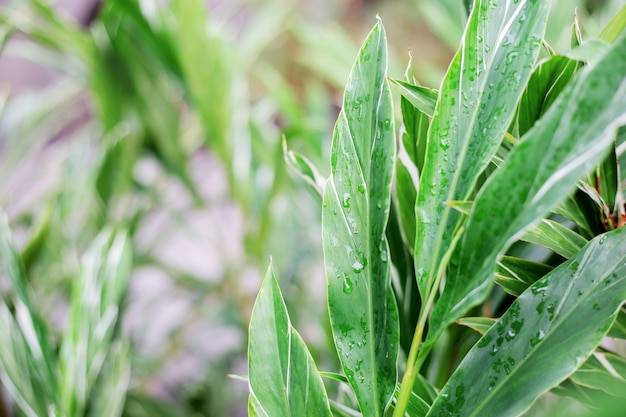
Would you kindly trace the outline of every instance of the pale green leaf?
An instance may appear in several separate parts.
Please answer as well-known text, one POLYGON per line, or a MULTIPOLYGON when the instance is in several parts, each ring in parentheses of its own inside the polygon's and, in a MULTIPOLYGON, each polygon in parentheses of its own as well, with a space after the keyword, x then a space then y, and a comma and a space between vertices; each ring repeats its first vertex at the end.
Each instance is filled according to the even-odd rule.
POLYGON ((293 169, 321 199, 325 185, 326 180, 319 172, 312 162, 305 157, 294 151, 288 149, 286 140, 284 137, 282 142, 284 159, 287 165, 293 169))
POLYGON ((577 61, 561 56, 553 56, 545 61, 541 62, 539 66, 534 70, 525 89, 518 106, 517 128, 519 137, 523 136, 550 107, 574 75, 580 65, 577 61))
POLYGON ((343 107, 334 130, 331 158, 331 174, 324 193, 322 217, 323 243, 328 291, 328 304, 334 340, 343 369, 357 397, 362 413, 368 416, 382 416, 390 401, 396 384, 396 361, 399 343, 398 312, 391 286, 389 252, 385 231, 390 209, 390 198, 395 148, 393 113, 391 95, 386 80, 387 54, 384 28, 380 20, 374 27, 361 49, 345 90, 343 107))
POLYGON ((532 286, 518 298, 496 324, 491 327, 467 355, 441 391, 428 416, 503 417, 519 415, 531 405, 537 397, 563 381, 585 362, 603 339, 614 320, 620 306, 626 299, 626 253, 622 250, 626 242, 626 229, 620 229, 595 238, 575 257, 562 264, 532 286))
POLYGON ((414 85, 404 81, 393 79, 390 80, 392 86, 396 88, 405 99, 421 112, 430 117, 432 117, 434 113, 438 95, 437 91, 429 88, 418 85, 414 85))
MULTIPOLYGON (((82 260, 80 276, 75 278, 73 282, 71 311, 60 352, 60 375, 61 387, 60 392, 61 410, 68 416, 83 415, 88 406, 92 391, 108 356, 119 317, 119 309, 128 284, 132 264, 131 245, 128 236, 122 232, 103 231, 96 238, 82 260)), ((114 367, 123 367, 126 362, 120 357, 113 361, 114 367)))
POLYGON ((619 36, 626 26, 626 5, 617 13, 613 17, 601 32, 600 34, 600 38, 610 43, 614 42, 619 36))
POLYGON ((292 326, 271 265, 270 265, 254 306, 249 330, 248 359, 249 384, 250 388, 249 409, 251 415, 271 417, 275 416, 294 417, 314 417, 331 416, 327 395, 320 375, 311 356, 302 339, 292 326))
POLYGON ((488 330, 489 330, 496 321, 495 319, 484 317, 466 317, 457 320, 457 324, 462 325, 468 327, 482 335, 488 330))

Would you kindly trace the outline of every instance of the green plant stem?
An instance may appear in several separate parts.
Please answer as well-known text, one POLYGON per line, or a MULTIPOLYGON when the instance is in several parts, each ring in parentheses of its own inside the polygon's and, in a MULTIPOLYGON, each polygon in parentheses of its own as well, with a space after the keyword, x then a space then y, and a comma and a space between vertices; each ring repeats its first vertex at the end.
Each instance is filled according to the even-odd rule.
POLYGON ((455 235, 447 252, 443 257, 438 269, 434 283, 427 294, 426 301, 421 307, 418 321, 407 360, 407 368, 402 380, 400 390, 394 411, 393 417, 404 417, 416 378, 420 371, 421 367, 433 344, 427 345, 424 351, 422 340, 424 330, 428 316, 434 304, 435 295, 443 277, 445 269, 456 245, 463 232, 464 227, 462 225, 455 235))
POLYGON ((434 302, 436 290, 440 283, 443 275, 444 268, 440 267, 437 274, 435 281, 429 292, 426 302, 421 307, 418 321, 407 360, 407 368, 402 380, 400 390, 394 411, 393 417, 404 417, 405 413, 415 381, 420 369, 423 359, 418 362, 418 358, 424 355, 419 355, 424 330, 429 311, 430 311, 434 302))

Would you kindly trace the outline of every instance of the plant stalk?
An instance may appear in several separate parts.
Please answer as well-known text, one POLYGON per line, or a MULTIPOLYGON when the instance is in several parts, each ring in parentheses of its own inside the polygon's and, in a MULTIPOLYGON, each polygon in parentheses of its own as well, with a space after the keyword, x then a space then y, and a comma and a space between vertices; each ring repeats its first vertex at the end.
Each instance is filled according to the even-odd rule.
POLYGON ((443 257, 441 262, 437 270, 437 274, 434 282, 427 294, 426 301, 421 307, 418 321, 407 360, 407 368, 402 380, 400 390, 394 411, 393 417, 404 417, 416 378, 426 357, 432 346, 432 342, 426 349, 420 352, 425 325, 430 312, 434 304, 435 295, 441 283, 445 270, 458 241, 462 235, 464 228, 462 225, 455 235, 448 250, 443 257))

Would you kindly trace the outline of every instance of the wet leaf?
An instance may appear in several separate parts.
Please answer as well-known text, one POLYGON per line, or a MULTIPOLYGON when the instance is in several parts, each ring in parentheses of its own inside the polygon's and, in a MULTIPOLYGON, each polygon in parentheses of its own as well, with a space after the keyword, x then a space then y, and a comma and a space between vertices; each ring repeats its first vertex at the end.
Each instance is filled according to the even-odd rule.
POLYGON ((507 256, 503 256, 498 263, 496 271, 495 282, 501 286, 506 292, 517 297, 528 288, 528 287, 551 271, 553 268, 547 265, 531 261, 524 259, 507 256))
POLYGON ((306 417, 331 416, 327 395, 321 377, 309 352, 301 337, 292 326, 271 265, 270 265, 254 306, 249 331, 248 360, 249 384, 250 388, 249 407, 250 415, 269 417, 278 416, 299 416, 306 417))
POLYGON ((440 393, 427 416, 432 417, 456 415, 460 416, 502 417, 519 415, 531 405, 537 397, 563 381, 585 362, 605 336, 614 320, 620 306, 626 299, 626 254, 622 249, 626 243, 626 229, 620 229, 595 238, 575 257, 562 264, 545 277, 535 283, 515 301, 498 322, 492 326, 470 351, 440 393))
POLYGON ((417 233, 415 245, 415 261, 418 284, 422 297, 428 298, 445 255, 449 250, 462 215, 446 205, 447 201, 469 199, 481 173, 489 164, 500 145, 514 114, 515 106, 529 77, 540 47, 548 11, 548 3, 526 0, 516 1, 510 0, 501 2, 479 1, 473 8, 460 50, 456 55, 441 86, 435 112, 430 126, 425 163, 421 178, 416 208, 417 214, 417 233))
POLYGON ((465 232, 452 260, 449 274, 455 285, 447 286, 435 306, 430 323, 437 329, 455 320, 486 297, 492 285, 491 277, 497 260, 516 238, 570 195, 580 177, 589 172, 604 156, 613 142, 615 129, 626 121, 626 37, 622 37, 597 64, 585 67, 560 96, 541 120, 537 123, 511 152, 502 167, 494 173, 476 198, 473 209, 465 225, 465 232))
POLYGON ((328 290, 328 304, 334 340, 343 369, 355 393, 363 415, 382 416, 390 401, 396 384, 396 361, 399 343, 398 312, 391 286, 389 251, 385 231, 390 209, 390 199, 395 147, 392 101, 386 78, 387 59, 386 36, 380 20, 374 27, 361 49, 353 68, 344 95, 343 107, 335 127, 331 155, 331 175, 324 191, 322 218, 323 242, 328 290))
POLYGON ((565 258, 570 258, 576 254, 588 241, 577 233, 555 221, 547 219, 542 219, 539 223, 530 229, 521 239, 521 240, 541 246, 549 249, 565 258))

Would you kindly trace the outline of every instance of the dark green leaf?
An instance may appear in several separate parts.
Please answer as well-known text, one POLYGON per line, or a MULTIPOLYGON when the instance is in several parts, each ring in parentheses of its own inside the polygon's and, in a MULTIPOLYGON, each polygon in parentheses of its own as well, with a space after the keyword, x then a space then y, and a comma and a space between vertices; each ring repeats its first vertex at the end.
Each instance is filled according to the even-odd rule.
POLYGON ((519 296, 524 291, 531 285, 551 271, 553 268, 547 265, 523 259, 505 256, 500 259, 497 266, 495 282, 499 284, 506 292, 515 296, 519 296))
POLYGON ((623 339, 626 339, 626 311, 623 307, 619 312, 617 316, 616 320, 609 332, 608 336, 611 337, 623 339))
POLYGON ((526 134, 548 109, 553 103, 574 75, 581 63, 562 56, 554 56, 542 62, 534 71, 523 94, 518 107, 518 133, 520 137, 526 134))
POLYGON ((462 45, 449 68, 440 90, 436 108, 429 132, 425 164, 421 176, 417 204, 417 231, 415 251, 416 276, 422 297, 428 298, 437 278, 442 276, 442 259, 449 250, 462 215, 444 204, 448 201, 469 199, 481 173, 488 165, 499 147, 513 116, 515 106, 529 77, 540 47, 548 11, 548 3, 527 0, 495 2, 486 0, 476 2, 469 20, 462 45))
MULTIPOLYGON (((64 334, 60 352, 60 407, 65 415, 84 415, 95 383, 100 374, 105 360, 111 349, 111 345, 119 316, 119 307, 127 287, 132 263, 130 241, 125 233, 114 233, 105 230, 95 240, 87 253, 83 256, 80 276, 73 281, 71 310, 68 325, 64 334)), ((118 359, 112 358, 114 367, 118 367, 118 372, 123 372, 128 363, 121 355, 118 359)), ((128 383, 121 374, 112 381, 112 385, 128 383)), ((123 350, 117 353, 124 356, 123 350)))
POLYGON ((623 123, 626 116, 626 37, 622 37, 597 64, 585 67, 574 81, 570 83, 544 116, 511 152, 508 159, 489 181, 477 196, 473 209, 465 225, 465 232, 451 263, 450 276, 455 285, 446 287, 433 312, 431 323, 437 329, 462 316, 465 311, 485 298, 492 285, 492 275, 497 259, 521 233, 565 199, 571 192, 580 177, 591 170, 604 156, 613 140, 615 129, 623 123))
POLYGON ((609 22, 604 29, 600 32, 600 38, 610 43, 614 42, 619 36, 622 32, 626 26, 626 4, 620 10, 609 22))
POLYGON ((626 229, 620 229, 595 238, 574 258, 562 264, 548 275, 535 283, 515 301, 502 317, 471 350, 444 387, 431 409, 429 417, 457 415, 461 416, 502 417, 519 415, 532 404, 537 397, 562 381, 575 371, 591 355, 608 331, 620 306, 626 299, 626 254, 622 249, 626 243, 626 229))
POLYGON ((285 162, 299 175, 320 198, 323 196, 323 191, 326 181, 322 176, 314 165, 306 158, 294 151, 288 150, 286 140, 283 136, 283 153, 285 162))

